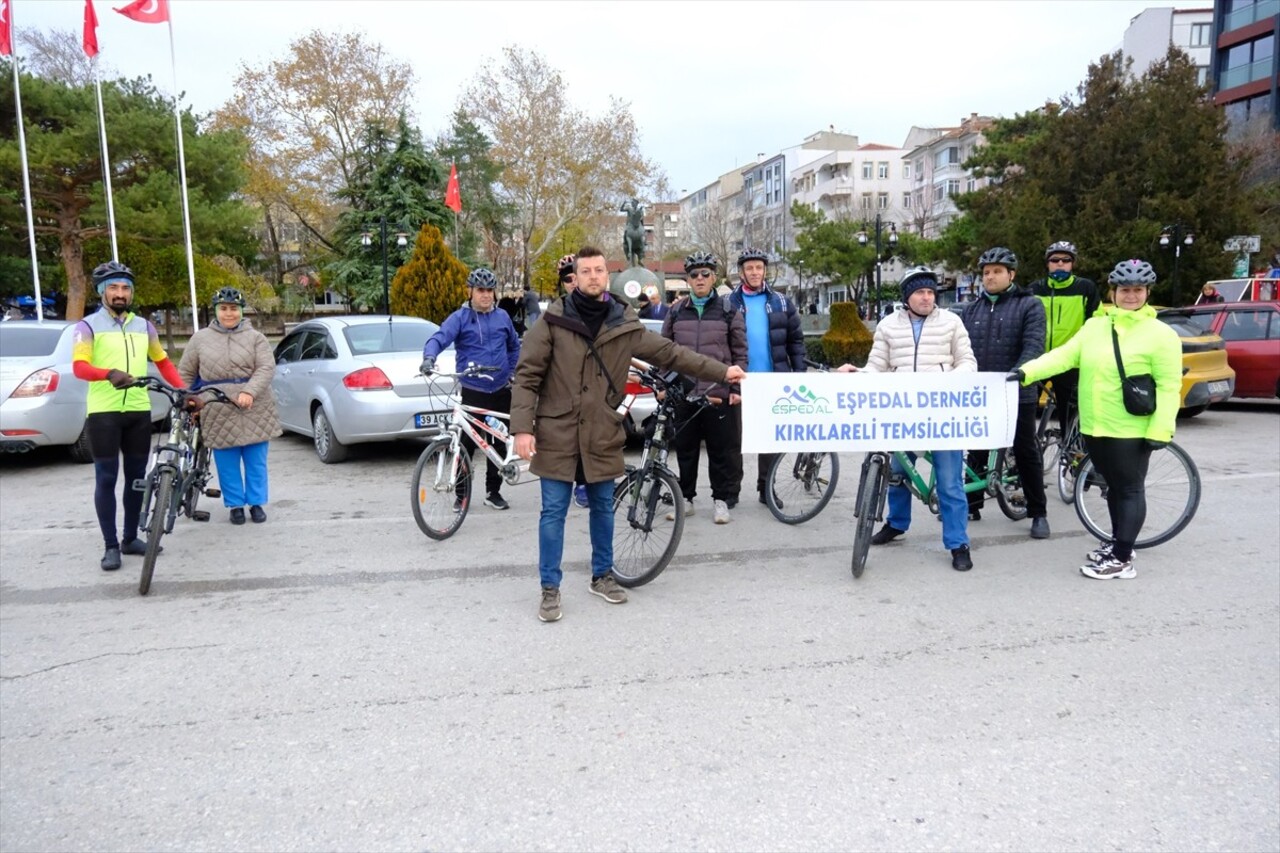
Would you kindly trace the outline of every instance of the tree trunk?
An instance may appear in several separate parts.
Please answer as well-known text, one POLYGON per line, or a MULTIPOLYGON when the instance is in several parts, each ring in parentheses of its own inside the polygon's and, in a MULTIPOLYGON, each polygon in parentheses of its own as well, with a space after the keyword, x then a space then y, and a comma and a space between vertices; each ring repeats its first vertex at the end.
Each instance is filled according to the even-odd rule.
POLYGON ((60 223, 60 255, 68 283, 66 319, 70 321, 78 321, 84 317, 87 285, 84 269, 83 251, 78 218, 73 214, 70 220, 63 219, 60 223))

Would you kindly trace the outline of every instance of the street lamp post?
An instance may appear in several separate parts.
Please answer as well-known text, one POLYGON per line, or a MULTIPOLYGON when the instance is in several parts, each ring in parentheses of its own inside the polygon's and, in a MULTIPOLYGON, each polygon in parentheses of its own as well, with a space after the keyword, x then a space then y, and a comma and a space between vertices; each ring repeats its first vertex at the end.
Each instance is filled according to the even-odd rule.
POLYGON ((1180 305, 1178 294, 1178 268, 1181 250, 1184 245, 1189 247, 1194 244, 1195 236, 1189 227, 1180 222, 1169 225, 1163 227, 1159 240, 1159 244, 1162 249, 1168 249, 1172 244, 1174 252, 1174 261, 1171 282, 1171 305, 1176 306, 1180 305))
MULTIPOLYGON (((389 300, 389 274, 387 250, 387 221, 385 215, 380 215, 380 238, 384 300, 383 309, 385 314, 390 315, 389 300)), ((372 232, 364 232, 361 237, 361 245, 367 249, 372 245, 373 237, 372 232)), ((396 245, 401 248, 407 245, 407 233, 402 231, 396 233, 396 245)))
MULTIPOLYGON (((880 317, 880 308, 882 233, 884 224, 880 213, 876 213, 874 224, 874 241, 876 257, 875 268, 875 282, 874 319, 878 321, 880 317)), ((896 223, 889 222, 888 244, 891 249, 897 246, 898 240, 896 229, 896 223)), ((857 237, 859 244, 863 246, 867 245, 868 239, 866 228, 868 223, 864 220, 862 230, 858 232, 857 237)))

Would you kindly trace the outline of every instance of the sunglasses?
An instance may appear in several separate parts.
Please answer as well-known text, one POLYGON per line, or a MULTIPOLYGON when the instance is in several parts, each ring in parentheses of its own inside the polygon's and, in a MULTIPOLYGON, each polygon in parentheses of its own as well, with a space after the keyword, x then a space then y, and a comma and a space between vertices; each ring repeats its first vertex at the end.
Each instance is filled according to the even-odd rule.
POLYGON ((564 276, 562 280, 566 283, 571 283, 576 281, 576 275, 571 273, 564 276))
POLYGON ((710 270, 702 269, 700 270, 695 270, 688 273, 688 278, 693 279, 711 278, 714 277, 714 272, 710 270))
POLYGON ((1052 257, 1048 259, 1048 263, 1056 263, 1060 264, 1073 263, 1074 259, 1070 257, 1052 257))

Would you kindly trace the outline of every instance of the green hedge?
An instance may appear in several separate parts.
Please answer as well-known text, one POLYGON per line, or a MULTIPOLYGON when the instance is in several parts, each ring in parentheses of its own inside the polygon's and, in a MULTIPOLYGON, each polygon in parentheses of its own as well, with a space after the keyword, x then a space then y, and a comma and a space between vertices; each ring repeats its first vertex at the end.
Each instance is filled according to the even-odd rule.
POLYGON ((830 311, 831 319, 830 329, 822 338, 822 343, 825 354, 825 361, 834 367, 847 362, 860 367, 865 366, 873 341, 873 335, 859 315, 856 303, 850 302, 832 304, 830 311))

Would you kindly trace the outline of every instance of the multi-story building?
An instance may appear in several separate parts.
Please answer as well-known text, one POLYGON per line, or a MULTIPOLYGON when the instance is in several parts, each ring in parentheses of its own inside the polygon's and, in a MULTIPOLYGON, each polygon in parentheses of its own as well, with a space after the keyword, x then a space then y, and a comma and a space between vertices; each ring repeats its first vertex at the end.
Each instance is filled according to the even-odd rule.
POLYGON ((1280 38, 1280 0, 1215 0, 1212 15, 1210 74, 1214 103, 1223 107, 1232 133, 1243 133, 1247 125, 1269 124, 1271 131, 1280 130, 1280 53, 1277 49, 1280 38))
POLYGON ((959 213, 952 199, 959 194, 973 191, 989 183, 989 179, 976 177, 962 166, 977 147, 986 141, 982 132, 993 124, 994 119, 973 113, 954 128, 912 128, 906 144, 910 149, 903 159, 909 169, 912 188, 909 192, 907 220, 908 230, 929 239, 935 239, 959 213), (913 139, 921 140, 912 147, 913 139))
POLYGON ((1178 9, 1165 7, 1146 9, 1131 19, 1129 27, 1125 30, 1121 50, 1125 56, 1132 59, 1131 73, 1138 78, 1156 62, 1164 58, 1170 46, 1176 46, 1188 54, 1197 68, 1199 83, 1204 84, 1209 76, 1213 12, 1212 8, 1178 9))

